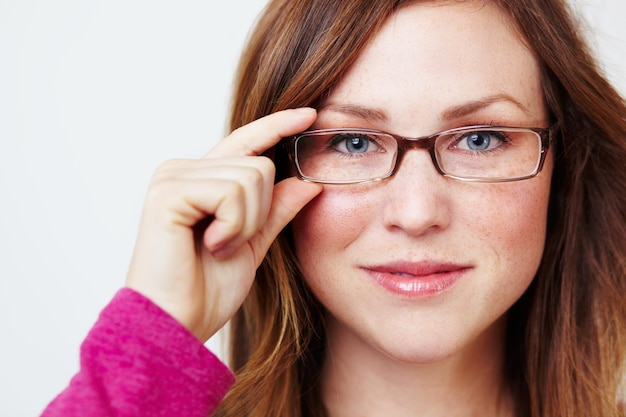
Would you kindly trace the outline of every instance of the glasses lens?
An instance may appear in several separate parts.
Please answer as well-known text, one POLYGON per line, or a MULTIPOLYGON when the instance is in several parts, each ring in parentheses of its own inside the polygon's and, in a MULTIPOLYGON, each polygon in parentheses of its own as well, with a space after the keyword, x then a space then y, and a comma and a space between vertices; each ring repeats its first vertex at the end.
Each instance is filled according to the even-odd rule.
POLYGON ((397 141, 391 136, 375 132, 342 130, 326 130, 303 134, 296 139, 295 146, 295 160, 300 173, 305 179, 333 183, 342 183, 357 182, 383 178, 390 174, 394 165, 397 154, 397 141))
POLYGON ((452 176, 464 179, 477 179, 506 180, 526 178, 535 174, 539 167, 542 149, 541 138, 539 134, 529 129, 517 128, 498 128, 497 130, 477 129, 456 130, 440 135, 435 145, 437 161, 442 171, 452 176))

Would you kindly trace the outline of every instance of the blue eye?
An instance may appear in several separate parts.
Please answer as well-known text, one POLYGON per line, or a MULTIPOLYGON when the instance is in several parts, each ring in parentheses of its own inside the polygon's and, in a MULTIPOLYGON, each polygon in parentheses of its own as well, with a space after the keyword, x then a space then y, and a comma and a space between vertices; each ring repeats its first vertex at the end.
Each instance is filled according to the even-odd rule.
POLYGON ((334 136, 331 141, 332 147, 343 153, 354 154, 360 154, 368 152, 368 151, 375 140, 365 135, 351 134, 339 134, 334 136))
POLYGON ((369 147, 369 142, 361 138, 355 137, 346 140, 345 145, 347 150, 352 153, 359 153, 366 152, 369 147))
POLYGON ((483 150, 488 149, 491 142, 490 135, 484 132, 475 132, 468 135, 466 139, 468 148, 472 150, 483 150))
POLYGON ((504 142, 507 142, 507 138, 506 133, 494 131, 475 131, 466 134, 457 140, 457 147, 461 149, 466 149, 472 151, 484 151, 496 148, 504 142))

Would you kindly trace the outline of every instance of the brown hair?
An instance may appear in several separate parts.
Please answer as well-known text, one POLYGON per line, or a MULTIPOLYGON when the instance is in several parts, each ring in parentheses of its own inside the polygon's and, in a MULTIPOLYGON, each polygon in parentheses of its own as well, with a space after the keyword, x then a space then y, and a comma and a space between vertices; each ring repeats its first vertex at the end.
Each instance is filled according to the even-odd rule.
MULTIPOLYGON (((509 312, 506 361, 510 386, 515 396, 518 416, 610 416, 625 415, 619 404, 625 369, 626 339, 626 109, 624 101, 603 76, 579 32, 579 26, 564 0, 494 0, 513 20, 541 65, 546 99, 553 117, 560 122, 561 130, 554 147, 556 151, 544 258, 532 286, 509 312)), ((251 293, 230 324, 230 361, 238 380, 215 415, 224 416, 325 416, 318 388, 318 375, 324 356, 325 338, 321 306, 308 291, 299 272, 290 240, 290 231, 287 227, 274 243, 259 270, 251 293)), ((257 23, 242 58, 236 80, 230 125, 231 130, 278 110, 314 105, 331 89, 387 19, 406 1, 398 0, 271 0, 257 23)), ((275 156, 278 172, 284 172, 284 161, 280 154, 275 156)))

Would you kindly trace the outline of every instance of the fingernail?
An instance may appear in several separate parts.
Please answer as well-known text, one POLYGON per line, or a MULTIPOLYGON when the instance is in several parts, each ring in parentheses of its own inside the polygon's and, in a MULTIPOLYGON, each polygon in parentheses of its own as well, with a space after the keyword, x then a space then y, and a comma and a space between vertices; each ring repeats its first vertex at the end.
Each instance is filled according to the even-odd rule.
POLYGON ((318 111, 314 108, 310 107, 302 107, 300 108, 294 109, 296 112, 304 114, 309 114, 317 112, 318 111))
POLYGON ((233 254, 235 251, 231 246, 227 245, 226 245, 214 251, 211 251, 212 255, 217 258, 222 258, 220 259, 226 258, 233 254))

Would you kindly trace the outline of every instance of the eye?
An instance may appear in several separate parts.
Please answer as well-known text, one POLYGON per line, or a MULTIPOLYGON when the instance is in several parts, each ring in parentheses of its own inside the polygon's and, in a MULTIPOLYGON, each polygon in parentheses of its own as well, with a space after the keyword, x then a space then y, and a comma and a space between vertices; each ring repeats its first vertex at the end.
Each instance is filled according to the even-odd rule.
POLYGON ((374 152, 380 150, 380 148, 376 140, 370 136, 358 133, 344 133, 333 136, 330 142, 330 147, 335 149, 342 153, 353 154, 361 154, 369 152, 374 152))
POLYGON ((463 133, 455 142, 455 148, 464 150, 477 151, 486 151, 494 149, 500 146, 504 142, 508 141, 507 136, 504 132, 492 131, 472 131, 474 132, 463 133))

